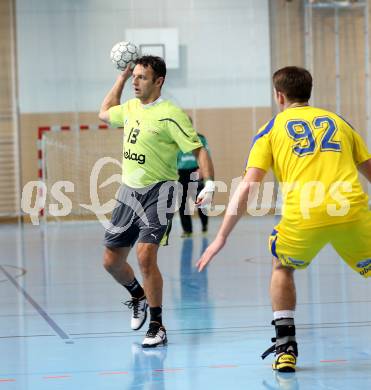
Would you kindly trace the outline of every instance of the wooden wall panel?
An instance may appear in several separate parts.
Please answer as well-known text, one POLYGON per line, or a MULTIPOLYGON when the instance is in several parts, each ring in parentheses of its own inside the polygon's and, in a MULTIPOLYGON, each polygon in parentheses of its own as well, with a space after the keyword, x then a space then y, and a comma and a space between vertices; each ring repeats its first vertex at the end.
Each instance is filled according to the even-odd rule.
POLYGON ((0 92, 0 114, 10 114, 11 110, 13 93, 12 88, 12 54, 11 56, 13 42, 11 41, 14 34, 13 28, 12 9, 13 0, 2 0, 0 3, 0 45, 1 49, 0 62, 0 83, 1 87, 0 92))
MULTIPOLYGON (((215 165, 216 179, 226 182, 229 191, 232 179, 242 175, 252 139, 258 128, 270 119, 272 115, 270 106, 261 108, 212 109, 191 110, 196 129, 206 136, 210 145, 212 157, 215 165)), ((23 185, 32 180, 37 180, 38 163, 37 158, 37 130, 39 126, 63 125, 98 124, 96 113, 82 113, 77 115, 73 113, 63 113, 61 114, 25 114, 21 116, 22 170, 23 185)), ((227 203, 229 192, 227 194, 221 193, 216 194, 216 201, 221 204, 227 203)), ((115 145, 121 154, 121 144, 115 145)))
MULTIPOLYGON (((360 132, 363 136, 367 138, 366 123, 366 88, 367 84, 365 62, 366 35, 365 30, 365 12, 363 8, 344 8, 339 9, 317 8, 307 9, 308 21, 308 32, 306 36, 305 25, 305 1, 270 0, 272 70, 291 64, 308 67, 314 77, 314 85, 311 102, 314 105, 338 112, 349 120, 360 132), (312 54, 305 58, 306 49, 312 54), (337 106, 337 95, 340 99, 337 106)), ((368 0, 370 13, 371 5, 371 0, 368 0)), ((368 47, 371 47, 370 33, 368 47)))
POLYGON ((305 26, 304 19, 304 5, 303 1, 272 0, 269 2, 270 10, 270 24, 271 56, 272 72, 285 66, 293 65, 298 66, 304 66, 305 61, 304 50, 304 30, 305 26))
MULTIPOLYGON (((305 0, 297 1, 270 0, 272 70, 289 64, 306 66, 312 72, 314 83, 311 104, 320 107, 336 112, 345 117, 370 144, 371 140, 371 120, 366 113, 370 110, 371 102, 366 100, 370 79, 368 74, 371 68, 370 52, 371 48, 371 33, 369 32, 367 43, 366 27, 370 31, 370 26, 366 26, 365 8, 343 8, 339 9, 317 8, 305 9, 305 0), (366 59, 366 45, 370 56, 366 59), (365 69, 367 60, 369 69, 365 69), (305 28, 307 20, 308 32, 305 28)), ((371 0, 368 0, 369 22, 371 21, 371 0)))
POLYGON ((313 67, 314 87, 312 103, 338 113, 347 118, 364 136, 366 103, 365 86, 365 53, 364 14, 362 9, 349 9, 337 11, 337 16, 335 10, 315 9, 313 13, 312 25, 313 31, 313 67))
POLYGON ((364 11, 360 9, 356 9, 339 13, 339 30, 340 52, 340 82, 341 95, 341 105, 340 107, 342 115, 346 118, 351 118, 352 123, 359 132, 364 136, 366 135, 365 123, 366 123, 366 73, 365 64, 365 45, 364 22, 364 11))
POLYGON ((291 64, 305 66, 305 44, 312 47, 312 60, 307 65, 313 74, 314 80, 314 86, 312 104, 336 111, 336 83, 337 79, 336 68, 336 22, 335 15, 338 11, 338 31, 339 79, 341 102, 341 110, 358 128, 364 128, 365 96, 365 55, 364 10, 359 8, 334 10, 336 9, 313 8, 311 12, 310 24, 311 36, 305 36, 304 1, 295 1, 275 0, 270 2, 271 24, 271 38, 272 70, 291 64))
POLYGON ((4 0, 0 2, 0 89, 0 188, 0 216, 13 216, 19 213, 18 168, 18 156, 17 133, 15 111, 13 106, 16 94, 13 79, 16 73, 14 67, 15 62, 14 57, 15 52, 14 47, 15 43, 13 39, 15 35, 15 21, 13 13, 14 5, 14 0, 4 0))
POLYGON ((310 69, 313 77, 313 90, 311 103, 316 106, 328 109, 332 111, 336 111, 336 61, 335 38, 335 26, 334 11, 326 9, 313 9, 311 25, 312 33, 312 62, 312 69, 310 69))
MULTIPOLYGON (((338 40, 339 44, 339 74, 337 79, 336 70, 336 57, 335 10, 313 9, 311 21, 311 43, 305 33, 305 0, 270 0, 271 58, 272 71, 287 65, 306 66, 306 43, 312 47, 312 59, 307 65, 314 75, 314 87, 312 104, 336 111, 336 84, 340 85, 340 114, 344 115, 363 135, 371 140, 369 124, 371 119, 366 116, 368 107, 365 99, 367 86, 365 48, 364 15, 361 9, 339 10, 338 26, 339 30, 338 40)), ((258 108, 246 108, 230 109, 208 109, 192 110, 196 128, 208 137, 216 168, 216 178, 230 183, 231 179, 242 173, 252 137, 258 127, 271 117, 272 111, 270 107, 258 108)), ((92 124, 98 122, 96 113, 68 113, 24 114, 20 116, 22 175, 23 185, 30 180, 37 180, 37 127, 55 124, 92 124)), ((0 55, 0 113, 2 117, 0 124, 0 134, 14 136, 15 131, 12 105, 14 93, 12 86, 11 52, 14 38, 12 20, 10 11, 14 5, 14 0, 5 0, 0 2, 0 44, 4 55, 0 55)), ((227 195, 217 194, 217 201, 225 201, 227 195)), ((368 0, 369 8, 369 20, 371 20, 371 0, 368 0)), ((371 34, 369 34, 368 48, 371 48, 371 34)), ((370 54, 367 62, 371 68, 370 54)), ((14 199, 17 195, 13 193, 10 198, 14 199)))

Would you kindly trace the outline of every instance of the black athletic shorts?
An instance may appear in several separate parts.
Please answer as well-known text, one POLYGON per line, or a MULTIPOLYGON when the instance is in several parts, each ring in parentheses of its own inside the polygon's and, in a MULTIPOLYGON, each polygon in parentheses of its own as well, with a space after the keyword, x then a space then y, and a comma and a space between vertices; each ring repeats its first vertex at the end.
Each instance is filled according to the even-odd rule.
POLYGON ((162 245, 168 245, 168 237, 175 208, 176 201, 179 191, 179 184, 174 181, 165 181, 144 188, 136 189, 127 186, 123 184, 119 191, 115 208, 113 211, 110 226, 106 230, 104 241, 104 245, 109 248, 128 247, 133 247, 136 241, 143 243, 152 243, 162 245))

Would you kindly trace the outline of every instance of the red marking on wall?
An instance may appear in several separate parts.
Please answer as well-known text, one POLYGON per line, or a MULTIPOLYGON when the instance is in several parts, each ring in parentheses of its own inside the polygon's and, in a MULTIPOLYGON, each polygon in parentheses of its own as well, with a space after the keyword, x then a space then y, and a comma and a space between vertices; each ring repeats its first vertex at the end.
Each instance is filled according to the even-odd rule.
POLYGON ((50 131, 50 127, 48 126, 42 126, 44 127, 39 127, 38 130, 38 139, 41 140, 42 138, 42 136, 43 132, 48 131, 50 131))
POLYGON ((0 378, 0 382, 15 382, 16 380, 12 378, 0 378))

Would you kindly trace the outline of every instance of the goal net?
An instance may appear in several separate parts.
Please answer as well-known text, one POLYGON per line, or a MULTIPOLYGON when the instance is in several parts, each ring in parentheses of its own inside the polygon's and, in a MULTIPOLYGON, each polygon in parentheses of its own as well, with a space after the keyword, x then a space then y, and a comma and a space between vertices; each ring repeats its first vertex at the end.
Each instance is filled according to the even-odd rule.
POLYGON ((46 194, 45 203, 42 213, 47 220, 60 219, 64 220, 95 219, 98 213, 105 214, 109 213, 119 186, 121 174, 122 144, 122 131, 118 129, 108 129, 102 126, 96 127, 81 126, 76 129, 66 126, 62 127, 55 126, 38 131, 40 135, 39 158, 39 179, 44 182, 43 190, 46 194))

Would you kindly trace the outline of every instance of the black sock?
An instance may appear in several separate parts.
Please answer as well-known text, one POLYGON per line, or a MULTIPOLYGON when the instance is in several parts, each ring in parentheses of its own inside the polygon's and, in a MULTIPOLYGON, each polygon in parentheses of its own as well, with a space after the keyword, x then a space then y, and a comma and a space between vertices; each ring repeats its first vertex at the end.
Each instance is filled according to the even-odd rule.
POLYGON ((145 296, 145 295, 144 291, 142 287, 139 283, 135 277, 134 280, 130 283, 126 285, 123 286, 128 290, 132 297, 140 299, 138 298, 141 298, 145 296))
POLYGON ((150 322, 156 322, 160 323, 161 326, 162 324, 162 308, 160 307, 151 307, 150 310, 150 322))

